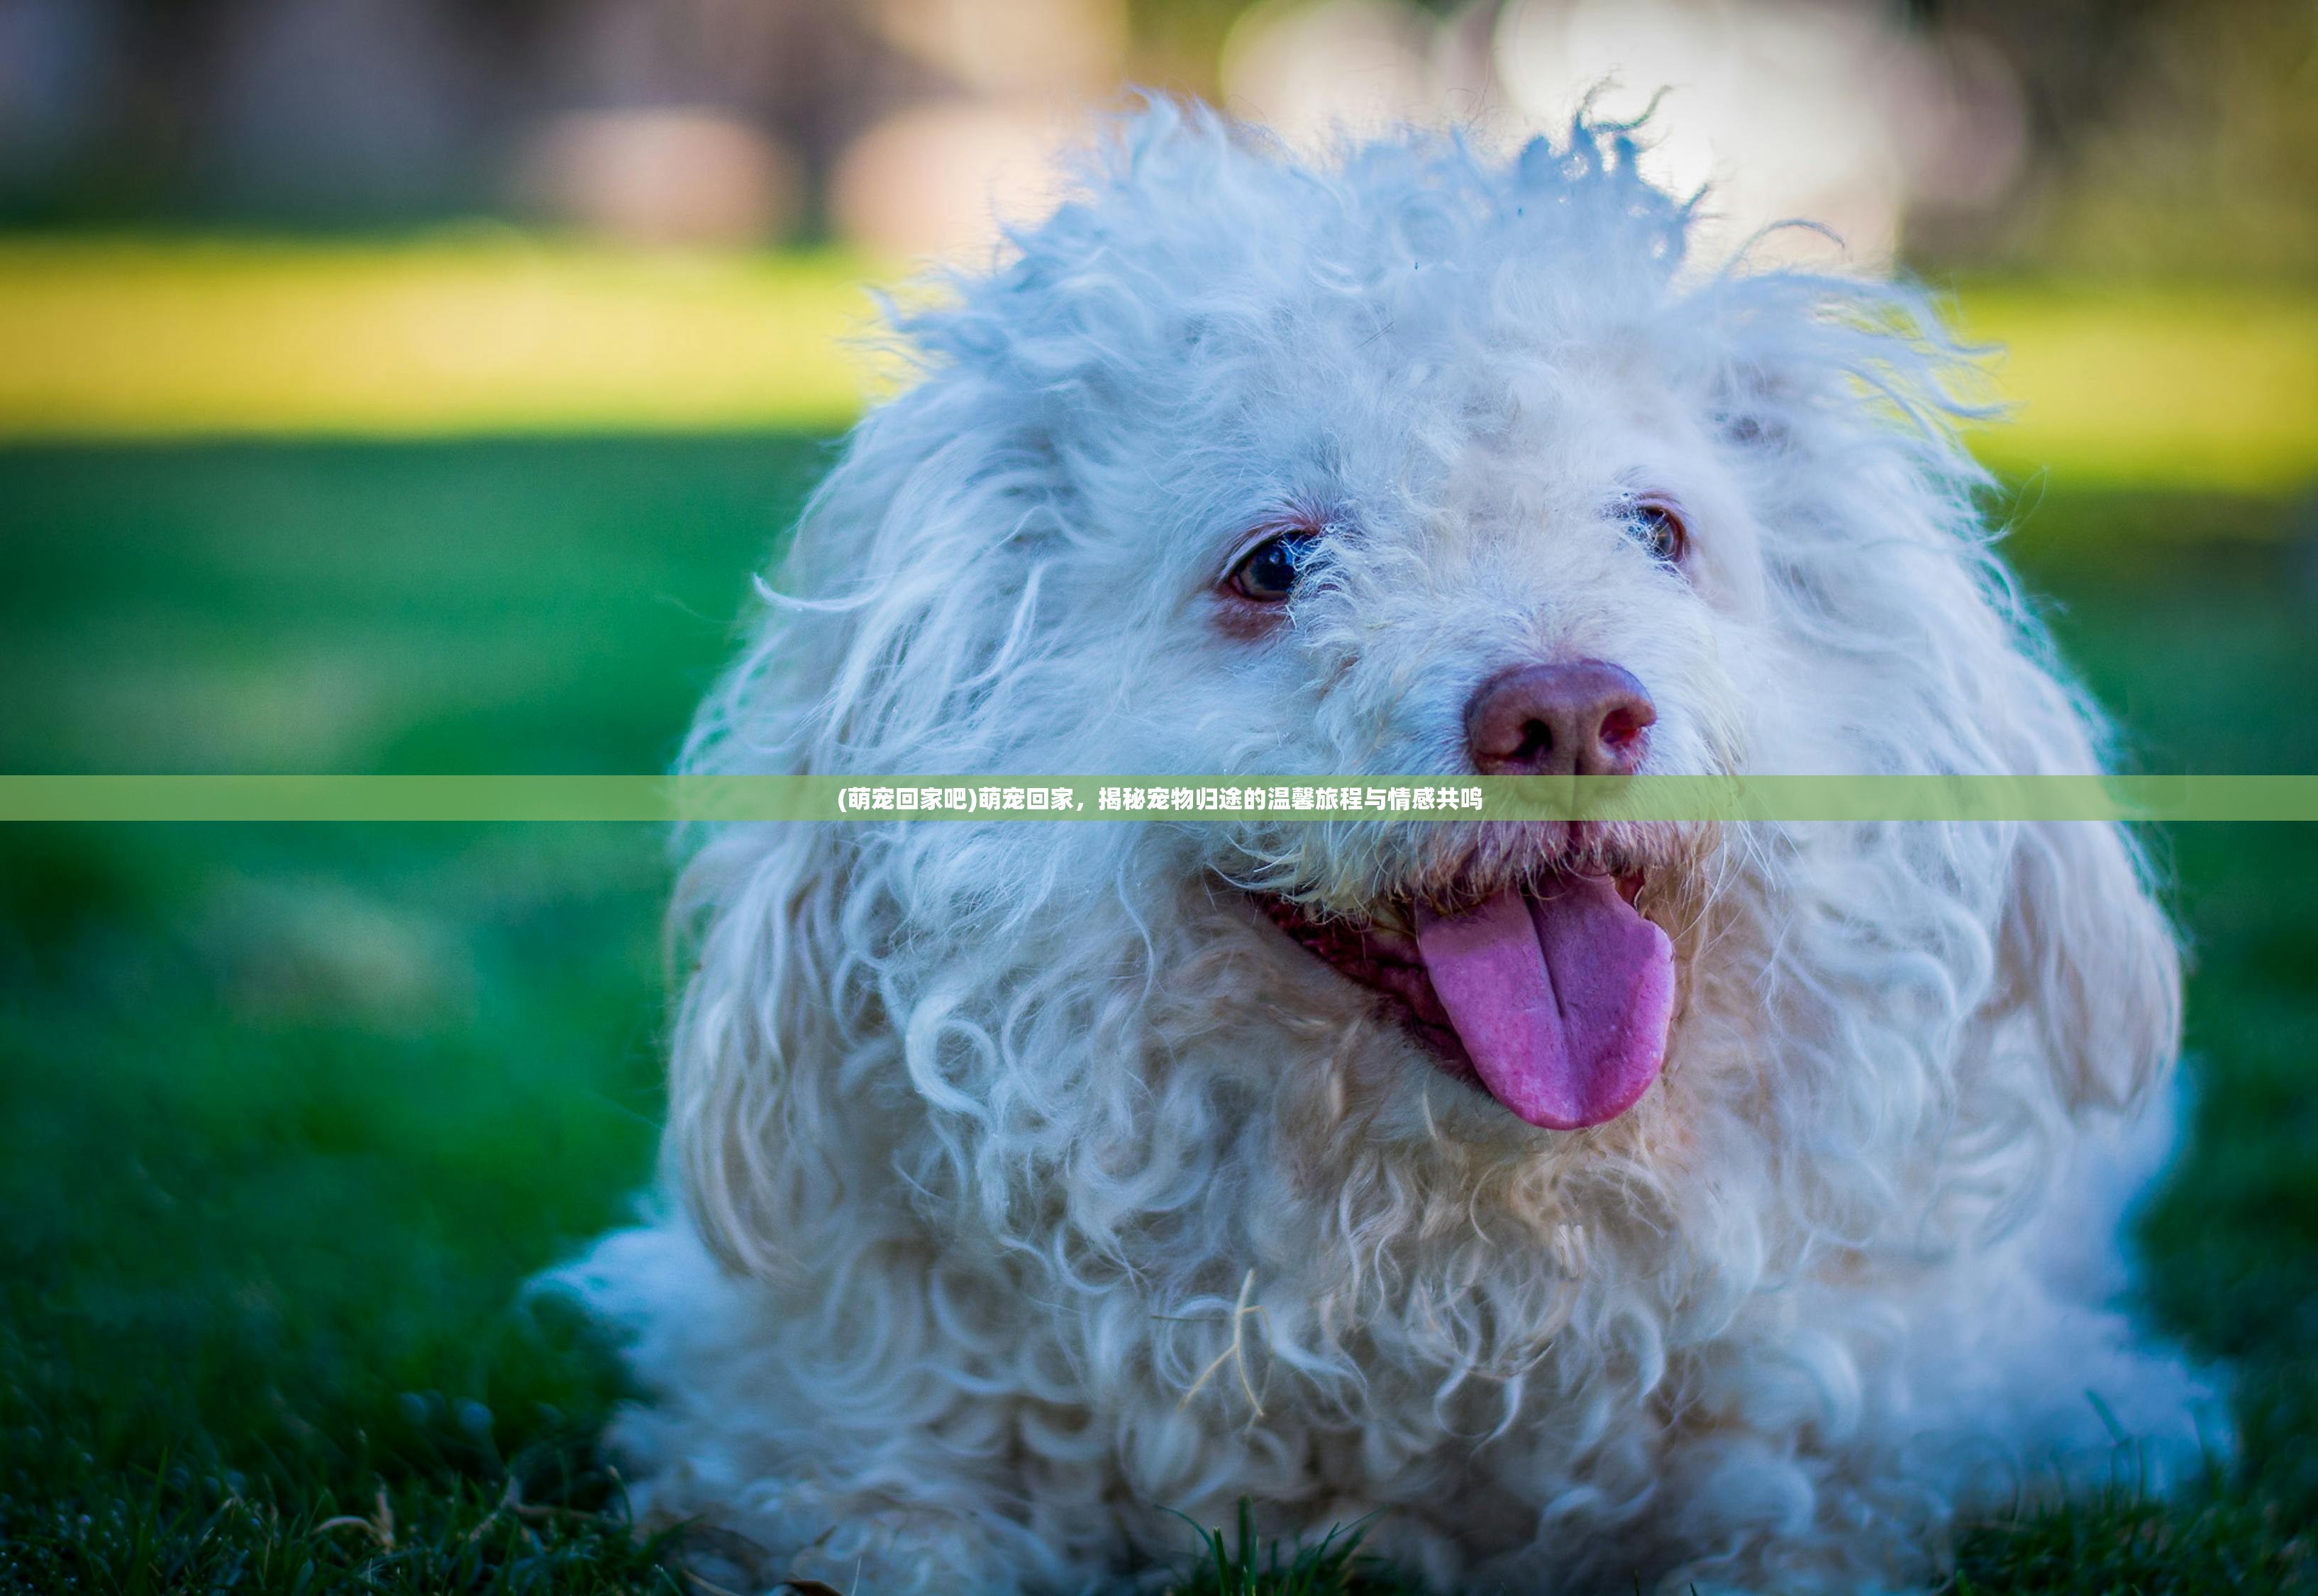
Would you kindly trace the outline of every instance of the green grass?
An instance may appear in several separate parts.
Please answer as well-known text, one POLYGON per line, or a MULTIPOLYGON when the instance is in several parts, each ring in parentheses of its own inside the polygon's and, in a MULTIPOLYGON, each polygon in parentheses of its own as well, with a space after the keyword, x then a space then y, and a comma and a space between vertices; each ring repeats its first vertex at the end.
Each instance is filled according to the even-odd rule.
MULTIPOLYGON (((657 912, 668 882, 664 839, 644 827, 150 827, 0 829, 0 1592, 686 1591, 660 1546, 632 1542, 589 1439, 618 1386, 601 1349, 555 1307, 518 1303, 521 1281, 622 1216, 650 1170, 662 1018, 657 912)), ((0 770, 617 771, 659 767, 726 647, 745 583, 822 458, 809 438, 0 453, 0 770)), ((1963 1543, 1960 1592, 2318 1589, 2305 1526, 2318 1520, 2318 1104, 2308 1085, 2318 1009, 2318 828, 2184 828, 2163 842, 2197 957, 2189 1023, 2199 1102, 2190 1146, 2142 1224, 2150 1315, 2239 1372, 2244 1459, 2206 1496, 2175 1506, 2111 1497, 1974 1528, 1963 1543)), ((2132 759, 2147 769, 2318 771, 2318 560, 2277 500, 2188 496, 2069 497, 2053 492, 2030 513, 2017 551, 2071 651, 2130 727, 2132 759)), ((1351 1547, 1268 1548, 1224 1526, 1206 1547, 1184 1527, 1186 1592, 1391 1592, 1396 1583, 1351 1547)))
POLYGON ((1421 1585, 1399 1578, 1360 1548, 1368 1530, 1365 1524, 1341 1526, 1299 1546, 1262 1539, 1254 1529, 1253 1503, 1242 1500, 1234 1533, 1185 1520, 1199 1548, 1186 1574, 1167 1596, 1398 1596, 1423 1591, 1421 1585))

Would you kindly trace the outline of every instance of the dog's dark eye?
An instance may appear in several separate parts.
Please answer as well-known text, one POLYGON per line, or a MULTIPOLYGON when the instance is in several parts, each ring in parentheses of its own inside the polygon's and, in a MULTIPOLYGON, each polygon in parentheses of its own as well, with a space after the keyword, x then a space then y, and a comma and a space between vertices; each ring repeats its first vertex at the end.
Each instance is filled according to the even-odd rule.
POLYGON ((1667 500, 1647 498, 1635 502, 1628 520, 1634 537, 1658 561, 1671 568, 1680 565, 1687 552, 1689 539, 1688 528, 1680 510, 1667 500))
POLYGON ((1317 533, 1299 530, 1278 533, 1259 543, 1242 559, 1228 578, 1229 588, 1242 597, 1256 603, 1273 604, 1283 602, 1290 596, 1298 571, 1317 542, 1317 533))

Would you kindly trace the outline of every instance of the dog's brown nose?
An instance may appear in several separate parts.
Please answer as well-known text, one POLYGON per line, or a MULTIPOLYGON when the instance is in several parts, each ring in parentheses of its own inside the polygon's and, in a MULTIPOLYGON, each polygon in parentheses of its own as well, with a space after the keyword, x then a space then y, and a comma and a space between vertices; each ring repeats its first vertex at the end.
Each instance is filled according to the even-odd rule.
POLYGON ((1624 668, 1597 659, 1518 668, 1502 674, 1483 686, 1471 700, 1467 717, 1468 743, 1477 769, 1484 775, 1626 775, 1638 768, 1647 747, 1647 729, 1655 720, 1655 707, 1642 685, 1624 668))

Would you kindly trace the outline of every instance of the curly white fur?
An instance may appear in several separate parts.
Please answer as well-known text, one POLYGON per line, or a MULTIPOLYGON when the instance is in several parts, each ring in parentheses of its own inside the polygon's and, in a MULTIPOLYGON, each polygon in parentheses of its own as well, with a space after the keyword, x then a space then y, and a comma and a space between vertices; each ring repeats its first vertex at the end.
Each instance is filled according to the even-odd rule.
MULTIPOLYGON (((2108 1475, 2121 1428, 2161 1478, 2194 1461, 2200 1380, 2116 1313, 2118 1209, 2170 1140, 2153 1098, 2178 1043, 2178 956, 2127 836, 2100 824, 1784 825, 1664 831, 1644 909, 1676 937, 1682 992, 1664 1076, 1633 1112, 1574 1134, 1533 1130, 1433 1068, 1374 1001, 1271 927, 1244 887, 1352 910, 1458 855, 1521 843, 1462 823, 1266 820, 730 827, 697 847, 677 911, 696 953, 674 1041, 664 1221, 610 1238, 566 1275, 626 1330, 651 1402, 615 1428, 648 1515, 706 1518, 753 1545, 760 1581, 795 1573, 874 1592, 1106 1589, 1172 1559, 1244 1497, 1286 1535, 1366 1518, 1373 1546, 1445 1589, 1856 1588, 1927 1575, 1960 1512, 2108 1475)), ((1990 554, 1952 426, 1957 353, 1919 298, 1889 284, 1682 267, 1689 210, 1638 178, 1624 131, 1582 125, 1502 165, 1440 139, 1388 140, 1314 170, 1203 112, 1157 105, 1134 118, 1069 202, 993 269, 899 319, 922 375, 860 425, 804 518, 750 650, 705 707, 687 764, 756 773, 1453 773, 1470 693, 1507 665, 1573 655, 1617 660, 1655 697, 1652 772, 2089 772, 2100 738, 1990 554), (1293 503, 1325 503, 1352 528, 1271 635, 1219 623, 1216 578, 1245 529, 1293 503), (1686 577, 1651 561, 1614 508, 1639 487, 1681 496, 1696 543, 1686 577)))

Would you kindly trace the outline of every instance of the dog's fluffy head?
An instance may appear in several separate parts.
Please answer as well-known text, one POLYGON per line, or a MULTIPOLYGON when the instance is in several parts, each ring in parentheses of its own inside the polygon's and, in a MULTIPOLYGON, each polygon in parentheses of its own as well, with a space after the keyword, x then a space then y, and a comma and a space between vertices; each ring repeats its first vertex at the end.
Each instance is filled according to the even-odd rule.
MULTIPOLYGON (((1053 219, 1015 239, 1008 260, 899 318, 921 377, 861 424, 801 525, 750 652, 704 711, 693 766, 752 771, 1365 776, 1465 773, 1473 695, 1509 668, 1568 659, 1611 662, 1644 686, 1655 713, 1643 768, 1661 773, 2092 770, 2092 723, 2045 662, 1982 538, 1946 388, 1953 352, 1919 300, 1887 285, 1685 266, 1688 208, 1639 178, 1624 135, 1583 126, 1501 165, 1447 139, 1393 140, 1313 170, 1204 115, 1159 106, 1135 119, 1053 219), (1250 550, 1287 531, 1297 540, 1293 591, 1262 603, 1234 578, 1250 550)), ((1468 1368, 1585 1312, 1571 1238, 1628 1256, 1622 1311, 1660 1326, 1822 1246, 1927 1245, 1987 1224, 2037 1178, 2037 1136, 2080 1107, 2130 1098, 2169 1053, 2175 1020, 2171 948, 2121 834, 2096 826, 1642 828, 1609 833, 1361 819, 1290 826, 1252 818, 1110 824, 732 827, 704 845, 687 879, 700 954, 678 1036, 669 1152, 696 1222, 728 1259, 761 1273, 932 1227, 962 1252, 1011 1252, 1070 1283, 1134 1275, 1175 1295, 1230 1288, 1260 1259, 1308 1277, 1271 1302, 1273 1346, 1320 1369, 1348 1326, 1468 1368), (1413 907, 1570 867, 1617 872, 1675 945, 1678 1005, 1663 1075, 1630 1113, 1574 1134, 1534 1129, 1444 1069, 1400 1005, 1316 958, 1279 923, 1400 927, 1413 907)))

